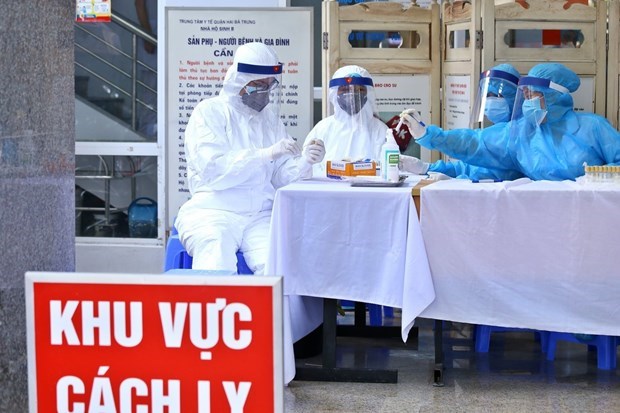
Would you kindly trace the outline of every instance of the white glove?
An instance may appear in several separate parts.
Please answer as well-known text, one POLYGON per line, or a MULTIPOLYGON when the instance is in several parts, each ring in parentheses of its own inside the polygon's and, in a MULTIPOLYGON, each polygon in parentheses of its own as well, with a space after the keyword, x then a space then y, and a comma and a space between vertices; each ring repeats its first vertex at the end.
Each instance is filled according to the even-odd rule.
POLYGON ((421 175, 426 174, 431 164, 424 162, 419 159, 415 157, 404 155, 399 155, 399 167, 401 171, 403 171, 421 175))
POLYGON ((426 126, 421 120, 420 115, 417 110, 413 109, 408 109, 400 113, 400 117, 409 130, 414 139, 418 139, 426 134, 426 126))
POLYGON ((291 138, 284 138, 269 147, 261 150, 261 155, 270 161, 274 161, 286 155, 291 156, 297 156, 301 154, 301 148, 299 144, 295 139, 291 138))
POLYGON ((322 161, 325 155, 325 151, 324 142, 319 139, 312 140, 304 149, 303 153, 308 163, 313 164, 318 163, 322 161))

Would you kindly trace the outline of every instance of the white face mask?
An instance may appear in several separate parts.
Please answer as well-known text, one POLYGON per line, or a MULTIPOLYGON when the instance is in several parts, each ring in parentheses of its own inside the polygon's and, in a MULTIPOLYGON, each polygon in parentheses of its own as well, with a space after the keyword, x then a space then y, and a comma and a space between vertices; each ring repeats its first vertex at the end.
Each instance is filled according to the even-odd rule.
POLYGON ((492 123, 506 122, 510 119, 511 113, 511 109, 506 99, 499 97, 487 97, 485 105, 485 115, 492 123))

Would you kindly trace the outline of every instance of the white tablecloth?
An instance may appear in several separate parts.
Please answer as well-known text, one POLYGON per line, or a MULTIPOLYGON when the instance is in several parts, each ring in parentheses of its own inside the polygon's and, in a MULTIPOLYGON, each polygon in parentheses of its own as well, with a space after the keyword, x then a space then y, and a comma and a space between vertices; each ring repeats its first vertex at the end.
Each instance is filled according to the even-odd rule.
POLYGON ((513 182, 493 183, 473 183, 463 180, 442 181, 422 189, 421 204, 421 225, 437 298, 420 316, 427 318, 512 327, 522 327, 553 331, 620 336, 620 185, 584 185, 570 181, 556 182, 522 179, 513 182))
POLYGON ((285 360, 285 383, 293 379, 295 370, 292 343, 320 324, 322 320, 321 301, 310 297, 336 298, 402 308, 402 336, 404 341, 416 318, 434 298, 434 291, 415 207, 411 194, 412 187, 417 181, 412 177, 401 187, 352 187, 349 182, 316 179, 291 184, 277 191, 274 203, 270 240, 270 249, 265 274, 284 276, 285 310, 284 320, 285 360))

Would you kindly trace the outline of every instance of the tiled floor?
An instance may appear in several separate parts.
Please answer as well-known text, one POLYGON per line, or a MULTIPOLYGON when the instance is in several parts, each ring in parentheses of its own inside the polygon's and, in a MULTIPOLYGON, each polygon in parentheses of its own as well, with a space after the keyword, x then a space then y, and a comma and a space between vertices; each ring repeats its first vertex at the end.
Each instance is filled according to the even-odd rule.
MULTIPOLYGON (((365 363, 367 367, 398 369, 398 383, 390 384, 314 382, 293 380, 285 390, 285 411, 290 413, 353 412, 357 413, 430 412, 620 412, 620 371, 616 370, 606 371, 597 369, 596 352, 587 350, 587 346, 575 343, 561 342, 556 349, 556 361, 547 361, 532 333, 526 332, 504 332, 492 334, 489 353, 474 353, 471 326, 460 325, 458 330, 446 322, 444 334, 445 367, 443 371, 444 387, 433 387, 434 358, 432 320, 418 320, 419 338, 406 345, 398 338, 382 338, 378 339, 339 337, 337 353, 338 365, 350 367, 365 363)), ((320 357, 297 360, 297 366, 320 363, 320 357)), ((340 319, 346 324, 348 315, 340 319)))

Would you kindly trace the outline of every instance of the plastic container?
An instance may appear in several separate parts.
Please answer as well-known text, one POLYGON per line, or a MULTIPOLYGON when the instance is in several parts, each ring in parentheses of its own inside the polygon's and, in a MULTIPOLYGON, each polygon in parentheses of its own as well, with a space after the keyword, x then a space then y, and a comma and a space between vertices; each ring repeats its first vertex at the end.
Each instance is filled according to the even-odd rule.
POLYGON ((399 159, 400 153, 399 148, 392 134, 392 129, 386 129, 386 142, 382 145, 381 152, 381 176, 385 181, 392 182, 399 182, 400 175, 399 168, 399 159))
POLYGON ((157 203, 153 200, 147 197, 141 197, 134 200, 130 205, 128 209, 128 216, 129 236, 133 238, 155 238, 157 235, 157 203))

